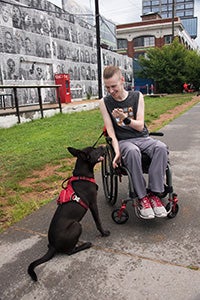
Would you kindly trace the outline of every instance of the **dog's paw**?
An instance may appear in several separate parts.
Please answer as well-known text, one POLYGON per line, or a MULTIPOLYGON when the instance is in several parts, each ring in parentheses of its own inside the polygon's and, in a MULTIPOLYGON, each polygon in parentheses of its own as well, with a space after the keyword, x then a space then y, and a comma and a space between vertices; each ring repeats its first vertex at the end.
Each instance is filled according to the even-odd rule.
POLYGON ((110 231, 106 230, 101 233, 102 237, 106 237, 110 235, 110 231))

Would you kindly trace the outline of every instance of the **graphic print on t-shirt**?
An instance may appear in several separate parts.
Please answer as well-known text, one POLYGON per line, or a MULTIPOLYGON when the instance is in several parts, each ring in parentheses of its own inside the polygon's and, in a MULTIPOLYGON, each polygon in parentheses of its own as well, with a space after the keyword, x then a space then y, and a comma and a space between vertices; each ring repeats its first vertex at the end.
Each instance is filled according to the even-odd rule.
MULTIPOLYGON (((133 112, 133 107, 129 106, 131 107, 122 108, 124 113, 125 113, 126 117, 131 118, 129 119, 134 119, 133 112)), ((116 121, 119 126, 126 126, 120 118, 116 118, 116 121)))

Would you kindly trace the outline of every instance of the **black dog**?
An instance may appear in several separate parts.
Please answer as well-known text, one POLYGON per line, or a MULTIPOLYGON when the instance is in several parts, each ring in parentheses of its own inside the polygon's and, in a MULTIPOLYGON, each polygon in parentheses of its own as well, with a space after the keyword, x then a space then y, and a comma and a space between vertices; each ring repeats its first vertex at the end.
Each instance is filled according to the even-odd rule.
POLYGON ((69 147, 68 150, 71 154, 77 158, 73 174, 68 183, 69 187, 63 189, 58 199, 58 206, 51 222, 48 233, 49 248, 47 252, 44 256, 30 264, 28 268, 28 273, 34 281, 37 281, 37 276, 34 270, 35 267, 51 259, 58 252, 70 255, 89 248, 93 245, 89 242, 82 243, 81 245, 77 245, 80 236, 82 232, 80 221, 86 213, 88 207, 89 208, 96 224, 97 229, 99 230, 102 236, 109 236, 110 232, 103 230, 99 216, 97 204, 97 186, 94 179, 94 168, 95 164, 103 160, 103 157, 105 153, 105 147, 100 147, 96 148, 90 147, 80 150, 69 147), (70 194, 68 190, 72 190, 72 194, 69 201, 66 198, 66 194, 70 194))

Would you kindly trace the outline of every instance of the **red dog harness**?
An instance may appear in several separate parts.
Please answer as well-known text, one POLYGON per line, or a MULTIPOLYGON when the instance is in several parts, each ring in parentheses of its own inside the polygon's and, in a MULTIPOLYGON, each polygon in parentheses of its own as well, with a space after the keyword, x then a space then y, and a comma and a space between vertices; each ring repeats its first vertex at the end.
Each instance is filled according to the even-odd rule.
POLYGON ((72 201, 76 201, 78 203, 87 210, 88 209, 88 205, 79 197, 76 195, 74 190, 72 186, 72 182, 75 181, 80 180, 84 180, 89 181, 96 184, 95 180, 96 179, 87 177, 81 176, 72 176, 63 181, 62 185, 63 189, 60 193, 60 194, 57 200, 57 204, 61 204, 72 201), (68 183, 66 187, 64 187, 64 184, 67 180, 68 182, 68 183))

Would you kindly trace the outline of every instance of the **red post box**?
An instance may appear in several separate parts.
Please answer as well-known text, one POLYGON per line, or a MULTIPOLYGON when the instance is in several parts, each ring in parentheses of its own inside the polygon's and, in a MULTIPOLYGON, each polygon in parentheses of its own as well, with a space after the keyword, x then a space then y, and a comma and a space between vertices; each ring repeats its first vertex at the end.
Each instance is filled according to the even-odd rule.
POLYGON ((70 75, 68 74, 55 74, 55 83, 62 86, 59 87, 59 91, 60 99, 61 103, 70 103, 71 101, 70 81, 70 75))

